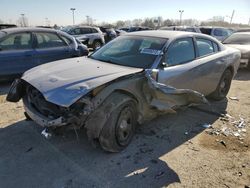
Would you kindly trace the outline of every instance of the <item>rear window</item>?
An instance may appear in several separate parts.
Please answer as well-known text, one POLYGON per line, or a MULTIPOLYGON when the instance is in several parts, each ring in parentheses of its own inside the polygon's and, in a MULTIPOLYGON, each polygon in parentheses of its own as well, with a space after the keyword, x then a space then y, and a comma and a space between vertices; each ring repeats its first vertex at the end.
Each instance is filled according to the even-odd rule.
POLYGON ((212 29, 210 28, 200 28, 200 31, 204 34, 211 35, 211 33, 212 29))

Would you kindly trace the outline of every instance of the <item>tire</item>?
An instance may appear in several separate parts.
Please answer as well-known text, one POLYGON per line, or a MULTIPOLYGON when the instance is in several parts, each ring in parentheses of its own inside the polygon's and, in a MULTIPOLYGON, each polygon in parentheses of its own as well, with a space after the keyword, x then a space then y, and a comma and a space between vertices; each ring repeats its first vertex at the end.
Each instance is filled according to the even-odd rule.
POLYGON ((102 44, 99 40, 95 40, 93 43, 93 49, 95 50, 101 47, 102 45, 102 44))
POLYGON ((215 100, 221 100, 225 98, 229 91, 231 85, 232 77, 233 77, 232 73, 228 68, 223 74, 217 87, 215 91, 212 93, 211 98, 215 100))
POLYGON ((250 70, 250 58, 248 61, 247 69, 250 70))
POLYGON ((112 111, 100 134, 99 139, 100 144, 103 149, 110 152, 118 152, 124 149, 128 146, 132 139, 134 135, 137 122, 137 108, 136 103, 133 99, 129 99, 116 108, 112 111))

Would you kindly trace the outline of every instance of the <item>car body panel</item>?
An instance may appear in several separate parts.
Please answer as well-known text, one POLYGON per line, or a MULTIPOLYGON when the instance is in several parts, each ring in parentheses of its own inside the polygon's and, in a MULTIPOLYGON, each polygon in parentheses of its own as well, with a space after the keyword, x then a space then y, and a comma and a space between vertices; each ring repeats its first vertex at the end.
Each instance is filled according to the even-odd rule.
POLYGON ((94 88, 120 77, 142 71, 142 69, 133 68, 105 63, 99 62, 95 60, 89 59, 83 57, 81 58, 72 58, 70 59, 57 61, 52 63, 43 65, 30 70, 24 74, 22 79, 26 81, 42 92, 47 101, 66 107, 71 105, 81 97, 87 93, 94 88))

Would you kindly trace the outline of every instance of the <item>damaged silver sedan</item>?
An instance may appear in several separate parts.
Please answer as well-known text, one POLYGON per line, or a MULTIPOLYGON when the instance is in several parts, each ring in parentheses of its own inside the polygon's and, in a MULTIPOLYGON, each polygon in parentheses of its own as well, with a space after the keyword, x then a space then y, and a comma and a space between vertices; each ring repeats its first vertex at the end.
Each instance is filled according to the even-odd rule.
POLYGON ((160 114, 175 112, 178 107, 207 103, 205 96, 209 96, 216 100, 225 98, 230 88, 232 78, 236 73, 239 65, 240 55, 239 51, 223 45, 215 39, 206 35, 196 33, 163 31, 143 31, 123 35, 110 42, 95 52, 87 58, 78 58, 62 60, 40 66, 27 71, 21 78, 13 83, 6 100, 13 102, 23 99, 26 115, 40 125, 49 128, 67 127, 75 129, 85 127, 90 140, 98 141, 103 149, 112 152, 119 152, 129 144, 134 134, 137 125, 150 120, 160 114))

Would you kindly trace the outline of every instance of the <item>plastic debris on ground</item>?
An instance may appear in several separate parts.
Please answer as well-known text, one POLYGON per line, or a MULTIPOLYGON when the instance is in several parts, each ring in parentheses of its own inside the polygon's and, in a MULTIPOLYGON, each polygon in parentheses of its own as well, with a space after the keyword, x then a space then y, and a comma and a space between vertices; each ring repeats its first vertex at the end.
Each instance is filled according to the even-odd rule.
POLYGON ((47 139, 49 139, 52 135, 52 134, 48 132, 48 129, 44 129, 41 133, 41 135, 45 137, 47 139))
POLYGON ((228 114, 223 114, 223 115, 220 119, 220 120, 225 123, 219 128, 214 128, 211 124, 211 126, 208 124, 203 124, 202 127, 207 128, 206 133, 210 135, 217 135, 232 136, 236 137, 240 140, 243 140, 246 135, 247 129, 245 128, 247 125, 246 120, 240 116, 239 115, 239 119, 237 119, 228 114))

